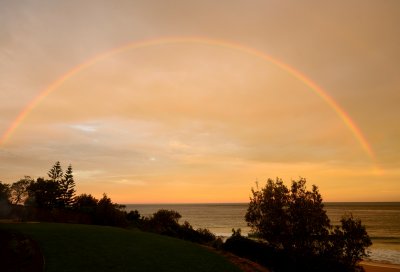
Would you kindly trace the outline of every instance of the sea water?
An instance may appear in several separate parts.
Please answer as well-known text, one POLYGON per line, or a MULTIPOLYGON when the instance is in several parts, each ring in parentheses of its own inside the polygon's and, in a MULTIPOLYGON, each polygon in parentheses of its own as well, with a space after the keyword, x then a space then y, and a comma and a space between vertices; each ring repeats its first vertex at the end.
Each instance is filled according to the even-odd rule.
MULTIPOLYGON (((373 245, 369 248, 370 254, 369 260, 376 262, 385 263, 400 264, 400 202, 390 203, 379 203, 375 202, 355 203, 325 203, 325 208, 330 219, 333 225, 339 225, 341 217, 346 213, 352 213, 355 218, 359 218, 366 227, 368 233, 371 238, 373 245)), ((178 212, 182 215, 180 222, 188 221, 195 228, 206 228, 218 236, 229 237, 232 233, 232 229, 241 229, 243 235, 247 235, 251 230, 247 225, 244 218, 248 204, 246 203, 228 203, 226 204, 126 204, 126 211, 134 210, 138 210, 142 216, 148 216, 160 209, 174 210, 178 212)))

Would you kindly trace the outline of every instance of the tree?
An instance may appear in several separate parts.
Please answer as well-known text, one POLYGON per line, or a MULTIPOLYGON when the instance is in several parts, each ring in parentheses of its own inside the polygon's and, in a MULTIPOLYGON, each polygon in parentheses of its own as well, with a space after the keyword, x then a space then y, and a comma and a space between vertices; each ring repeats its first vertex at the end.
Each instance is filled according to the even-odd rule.
POLYGON ((57 161, 48 172, 48 175, 51 180, 55 182, 61 182, 61 181, 63 177, 63 171, 61 165, 59 161, 57 161))
POLYGON ((28 196, 28 191, 27 189, 30 184, 35 181, 29 176, 25 176, 25 177, 13 183, 10 188, 11 192, 11 203, 16 205, 24 203, 28 196))
POLYGON ((127 225, 127 221, 125 217, 125 213, 120 210, 126 206, 115 204, 117 203, 113 203, 111 199, 104 193, 102 198, 98 201, 95 213, 95 223, 100 225, 121 226, 125 226, 127 225))
POLYGON ((270 178, 261 190, 252 190, 252 195, 245 218, 251 229, 270 246, 275 250, 285 252, 294 258, 295 262, 306 263, 308 259, 316 257, 333 260, 337 263, 343 264, 351 270, 361 258, 366 256, 365 248, 371 245, 369 237, 360 220, 355 220, 351 217, 342 218, 342 227, 337 227, 332 231, 332 226, 324 208, 323 201, 317 187, 313 184, 311 192, 306 187, 306 180, 301 178, 297 181, 293 181, 290 190, 284 185, 282 180, 278 178, 274 181, 270 178))
POLYGON ((59 207, 59 201, 61 194, 59 183, 55 181, 51 180, 46 180, 42 178, 37 178, 36 182, 32 182, 27 188, 28 192, 28 198, 26 203, 41 208, 50 209, 59 207))
POLYGON ((325 245, 328 238, 330 227, 331 229, 330 221, 327 215, 322 202, 322 197, 317 188, 314 184, 311 191, 307 191, 305 178, 298 181, 293 181, 290 192, 290 198, 288 210, 289 214, 290 222, 291 235, 289 243, 286 247, 289 247, 291 251, 296 251, 297 254, 304 255, 316 254, 321 255, 325 250, 325 245))
POLYGON ((289 201, 288 190, 281 179, 276 179, 276 183, 272 179, 268 179, 266 186, 260 190, 257 191, 253 189, 252 190, 253 197, 251 198, 245 218, 249 226, 271 245, 277 248, 284 248, 287 246, 287 242, 289 231, 289 214, 287 210, 289 206, 289 201))
POLYGON ((86 213, 94 213, 95 210, 97 206, 98 201, 96 198, 89 194, 81 194, 75 198, 75 200, 73 204, 73 208, 79 211, 86 213))
POLYGON ((355 267, 359 261, 368 256, 366 248, 372 245, 372 243, 367 233, 365 226, 363 226, 360 219, 354 219, 352 214, 345 214, 341 220, 341 226, 336 226, 333 232, 332 236, 332 240, 331 249, 334 253, 332 255, 341 260, 344 265, 348 267, 355 267))
POLYGON ((62 179, 59 181, 61 190, 61 205, 64 207, 71 207, 74 201, 75 193, 75 182, 73 176, 73 172, 72 167, 73 166, 69 165, 67 170, 62 179))
POLYGON ((149 218, 147 219, 145 223, 148 230, 158 233, 172 236, 176 236, 176 234, 178 231, 180 226, 178 222, 181 217, 181 215, 177 212, 173 210, 172 210, 161 209, 156 212, 149 218))
POLYGON ((9 200, 10 196, 10 188, 9 184, 5 184, 0 181, 0 217, 8 216, 10 211, 10 204, 9 200))
POLYGON ((5 203, 9 203, 10 193, 10 188, 9 184, 2 183, 0 180, 0 202, 5 203))

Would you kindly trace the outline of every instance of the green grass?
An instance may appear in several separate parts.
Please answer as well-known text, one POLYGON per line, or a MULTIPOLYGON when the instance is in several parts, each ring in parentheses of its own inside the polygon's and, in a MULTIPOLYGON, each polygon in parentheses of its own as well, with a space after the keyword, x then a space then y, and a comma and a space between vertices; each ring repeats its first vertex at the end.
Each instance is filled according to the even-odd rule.
POLYGON ((0 229, 10 229, 19 231, 30 236, 39 243, 45 257, 46 271, 94 271, 98 272, 105 271, 188 271, 200 271, 215 272, 230 271, 235 272, 240 270, 221 256, 210 251, 196 244, 160 235, 133 230, 127 230, 119 228, 87 225, 43 223, 23 224, 0 224, 0 229))

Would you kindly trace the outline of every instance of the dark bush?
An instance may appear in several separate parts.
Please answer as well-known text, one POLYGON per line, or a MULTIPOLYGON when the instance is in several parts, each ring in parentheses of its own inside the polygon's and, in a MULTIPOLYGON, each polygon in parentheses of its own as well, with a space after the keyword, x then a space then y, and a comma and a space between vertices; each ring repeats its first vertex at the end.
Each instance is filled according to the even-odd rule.
POLYGON ((240 230, 233 230, 232 236, 227 239, 222 248, 227 251, 239 256, 256 262, 277 272, 301 272, 305 271, 310 272, 329 272, 348 271, 345 266, 331 259, 320 256, 302 256, 291 253, 290 254, 284 250, 279 250, 268 244, 260 240, 251 239, 242 236, 240 230))
POLYGON ((149 217, 141 219, 141 221, 139 224, 141 229, 147 231, 154 232, 159 234, 166 235, 197 243, 206 244, 212 244, 216 240, 216 236, 207 229, 202 229, 200 228, 196 230, 186 221, 181 225, 179 224, 179 220, 181 216, 177 211, 161 209, 149 217))

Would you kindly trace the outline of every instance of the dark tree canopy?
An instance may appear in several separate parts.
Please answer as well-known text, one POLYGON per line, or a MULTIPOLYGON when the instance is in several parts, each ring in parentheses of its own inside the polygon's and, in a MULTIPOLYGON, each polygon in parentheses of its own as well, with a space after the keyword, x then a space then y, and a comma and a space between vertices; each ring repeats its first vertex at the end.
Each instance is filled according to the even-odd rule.
POLYGON ((46 180, 42 178, 38 178, 36 181, 31 183, 27 188, 28 192, 28 198, 26 204, 40 208, 49 209, 55 208, 60 206, 59 201, 61 194, 59 183, 55 181, 51 180, 46 180))
POLYGON ((361 221, 349 216, 343 218, 340 226, 333 228, 324 208, 323 201, 317 187, 313 185, 311 190, 307 190, 305 179, 301 178, 297 181, 293 181, 290 190, 286 187, 281 179, 278 178, 274 181, 269 178, 264 188, 252 190, 252 195, 245 218, 252 230, 270 246, 275 249, 283 251, 299 259, 317 256, 333 259, 347 267, 354 268, 363 257, 367 256, 365 249, 372 244, 370 239, 361 221))
MULTIPOLYGON (((17 189, 25 185, 28 193, 27 205, 36 206, 40 208, 63 208, 72 207, 75 196, 75 182, 73 176, 72 166, 70 164, 64 175, 60 162, 57 161, 48 172, 49 179, 39 178, 35 181, 31 180, 29 177, 22 180, 20 180, 21 184, 14 184, 20 186, 15 188, 17 189)), ((20 201, 17 197, 19 193, 18 190, 15 190, 16 200, 20 201)))
POLYGON ((1 218, 9 213, 10 204, 9 200, 10 198, 10 188, 9 184, 5 184, 0 181, 0 218, 1 218))
POLYGON ((155 230, 159 233, 168 233, 172 232, 179 226, 178 222, 179 220, 182 216, 177 212, 173 210, 160 209, 155 213, 154 213, 150 219, 150 223, 155 230))
POLYGON ((0 180, 0 201, 6 203, 10 202, 9 201, 10 195, 10 188, 9 184, 2 183, 0 180))
POLYGON ((12 204, 23 204, 27 198, 28 197, 28 193, 27 189, 30 184, 35 181, 29 176, 25 176, 25 177, 13 183, 10 188, 11 192, 11 200, 12 204))
POLYGON ((75 198, 74 207, 75 209, 85 211, 91 211, 95 209, 97 205, 98 201, 96 198, 89 194, 81 194, 75 198))
POLYGON ((341 226, 336 226, 333 232, 332 238, 333 244, 337 246, 331 247, 332 255, 341 260, 350 266, 355 266, 359 261, 368 256, 366 248, 372 245, 372 243, 367 233, 365 226, 363 226, 360 219, 354 219, 352 214, 345 214, 341 220, 341 226))
POLYGON ((97 202, 97 206, 95 210, 95 223, 101 225, 121 225, 119 226, 126 224, 126 220, 125 215, 122 210, 125 206, 114 203, 112 201, 108 196, 104 193, 102 198, 97 202))

